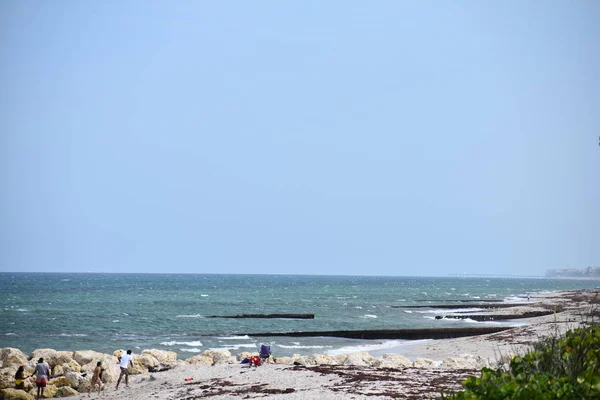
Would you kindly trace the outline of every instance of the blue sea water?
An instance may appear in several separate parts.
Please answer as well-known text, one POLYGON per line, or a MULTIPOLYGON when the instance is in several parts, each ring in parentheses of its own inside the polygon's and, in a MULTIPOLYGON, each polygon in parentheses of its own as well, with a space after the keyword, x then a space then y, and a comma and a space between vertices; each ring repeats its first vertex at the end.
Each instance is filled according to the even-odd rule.
POLYGON ((358 340, 324 337, 260 337, 251 333, 344 330, 418 328, 435 328, 497 324, 499 323, 435 319, 436 310, 395 308, 390 306, 439 304, 449 299, 467 299, 523 301, 528 292, 534 295, 544 292, 598 287, 599 281, 540 279, 501 279, 446 277, 432 278, 412 277, 333 276, 253 275, 13 273, 0 273, 0 347, 16 347, 27 353, 37 348, 52 348, 58 350, 92 350, 109 353, 117 349, 132 349, 136 352, 151 348, 175 351, 184 359, 210 348, 227 348, 234 354, 244 351, 256 351, 262 343, 269 343, 275 356, 319 353, 332 354, 362 350, 377 354, 402 347, 407 341, 391 340, 358 340), (313 313, 316 319, 237 319, 205 318, 209 315, 259 314, 313 313))

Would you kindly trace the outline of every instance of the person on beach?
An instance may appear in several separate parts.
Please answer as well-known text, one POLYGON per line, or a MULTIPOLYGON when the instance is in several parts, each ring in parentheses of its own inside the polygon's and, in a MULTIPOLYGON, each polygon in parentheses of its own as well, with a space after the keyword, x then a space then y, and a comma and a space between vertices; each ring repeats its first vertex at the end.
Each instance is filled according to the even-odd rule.
POLYGON ((101 362, 100 361, 96 363, 98 364, 94 370, 92 378, 90 387, 88 393, 88 397, 91 397, 91 393, 95 386, 98 385, 98 396, 99 398, 102 388, 103 384, 102 380, 102 376, 101 376, 103 371, 101 366, 101 362))
POLYGON ((15 388, 21 390, 25 390, 24 384, 25 382, 26 377, 24 375, 24 366, 20 366, 17 371, 15 375, 15 388))
POLYGON ((128 386, 128 367, 130 364, 133 368, 133 364, 132 362, 133 360, 132 351, 128 349, 126 354, 119 357, 120 373, 116 386, 116 389, 118 389, 120 383, 123 376, 125 376, 125 382, 127 388, 128 386))
POLYGON ((34 371, 33 375, 36 375, 37 399, 40 399, 44 394, 44 390, 48 382, 50 375, 50 368, 49 364, 45 362, 43 358, 40 358, 37 363, 34 371))

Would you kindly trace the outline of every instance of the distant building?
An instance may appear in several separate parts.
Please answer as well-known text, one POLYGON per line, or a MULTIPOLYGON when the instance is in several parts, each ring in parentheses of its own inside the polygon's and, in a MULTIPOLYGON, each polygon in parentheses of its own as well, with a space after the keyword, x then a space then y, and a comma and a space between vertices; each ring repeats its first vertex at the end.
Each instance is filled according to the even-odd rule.
POLYGON ((546 275, 547 278, 600 278, 600 267, 592 266, 582 269, 571 268, 563 269, 551 269, 547 270, 546 275))

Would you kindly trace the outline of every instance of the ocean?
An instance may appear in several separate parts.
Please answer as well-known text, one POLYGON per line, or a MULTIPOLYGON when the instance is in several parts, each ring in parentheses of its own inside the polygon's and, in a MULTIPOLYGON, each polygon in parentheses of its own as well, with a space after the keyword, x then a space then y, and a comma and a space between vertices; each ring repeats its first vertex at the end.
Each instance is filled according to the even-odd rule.
POLYGON ((155 274, 26 273, 0 273, 0 347, 17 347, 27 354, 36 348, 52 348, 58 350, 93 350, 112 354, 116 349, 132 349, 134 353, 151 348, 175 351, 182 360, 208 349, 228 349, 234 354, 245 351, 257 351, 263 343, 271 345, 273 356, 305 355, 319 353, 331 355, 356 351, 368 351, 375 355, 400 351, 411 341, 395 340, 364 340, 324 337, 259 337, 252 333, 342 330, 432 328, 518 324, 518 321, 482 322, 434 318, 440 310, 396 308, 392 306, 439 304, 450 299, 525 301, 528 293, 533 297, 547 291, 595 288, 600 285, 600 281, 543 279, 432 277, 325 276, 282 275, 155 274), (205 318, 209 316, 229 316, 241 314, 277 314, 315 314, 315 319, 245 319, 205 318))

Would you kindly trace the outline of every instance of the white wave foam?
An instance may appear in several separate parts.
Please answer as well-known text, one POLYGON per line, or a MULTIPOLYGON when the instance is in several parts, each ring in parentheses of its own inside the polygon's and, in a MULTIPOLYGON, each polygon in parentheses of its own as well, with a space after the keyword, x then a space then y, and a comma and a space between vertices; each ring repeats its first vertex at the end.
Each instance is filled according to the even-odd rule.
POLYGON ((403 310, 405 313, 412 314, 412 311, 410 310, 403 310))
POLYGON ((198 353, 202 352, 202 349, 194 348, 183 348, 179 351, 186 352, 198 353))
POLYGON ((162 342, 159 344, 166 346, 184 345, 187 346, 203 346, 203 344, 199 341, 191 341, 187 342, 183 341, 165 341, 167 342, 162 342))
POLYGON ((177 315, 176 318, 206 318, 203 315, 199 314, 195 314, 191 315, 177 315))
POLYGON ((119 320, 112 320, 113 323, 115 323, 119 322, 119 320))
POLYGON ((62 333, 55 336, 64 337, 86 337, 89 335, 85 334, 74 334, 62 333))
POLYGON ((18 334, 11 332, 7 332, 9 333, 5 333, 5 336, 18 336, 18 334))
POLYGON ((17 310, 16 308, 16 311, 23 312, 29 312, 29 310, 27 309, 22 308, 18 308, 17 310))
MULTIPOLYGON (((277 347, 288 349, 317 349, 330 348, 333 346, 323 345, 317 345, 309 346, 296 344, 294 345, 277 345, 277 347)), ((300 343, 298 342, 293 342, 296 343, 300 343)))
POLYGON ((229 340, 240 340, 249 339, 251 338, 247 335, 242 335, 244 336, 226 336, 220 337, 222 336, 217 337, 218 339, 229 340))
POLYGON ((359 317, 362 318, 378 318, 378 316, 376 315, 366 314, 362 316, 359 317))
POLYGON ((241 348, 250 348, 257 349, 257 345, 256 343, 250 344, 244 343, 246 344, 235 344, 225 345, 219 348, 215 348, 218 350, 224 350, 222 349, 231 350, 237 350, 241 348))
POLYGON ((209 297, 209 295, 207 294, 202 294, 199 296, 204 297, 209 297))
POLYGON ((387 350, 399 347, 403 347, 409 344, 413 344, 418 341, 400 340, 391 340, 373 344, 365 344, 354 346, 348 346, 332 350, 327 351, 325 355, 334 356, 340 354, 348 354, 356 352, 372 352, 376 351, 387 350))

